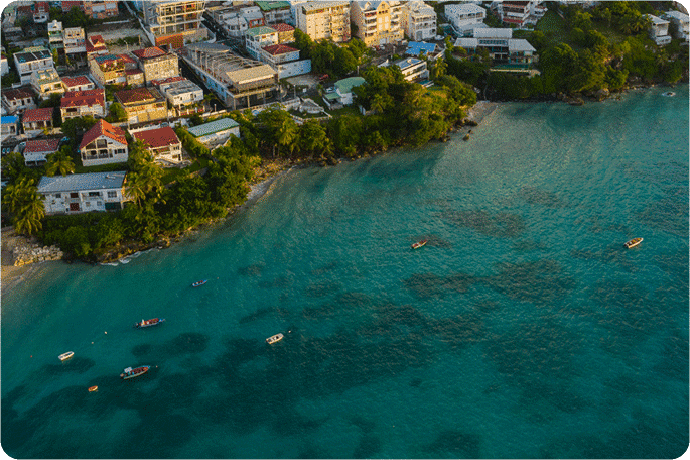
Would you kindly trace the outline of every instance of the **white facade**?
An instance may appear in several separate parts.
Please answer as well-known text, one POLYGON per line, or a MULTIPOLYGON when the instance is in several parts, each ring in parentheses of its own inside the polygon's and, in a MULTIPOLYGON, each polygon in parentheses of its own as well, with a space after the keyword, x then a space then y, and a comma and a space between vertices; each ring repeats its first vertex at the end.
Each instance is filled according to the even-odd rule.
POLYGON ((21 52, 15 53, 13 56, 15 64, 15 68, 19 75, 21 84, 24 85, 30 84, 31 80, 31 76, 34 72, 47 69, 54 69, 54 65, 52 55, 48 50, 42 47, 30 47, 21 52))
POLYGON ((414 58, 409 58, 404 60, 396 62, 395 65, 400 68, 405 80, 408 81, 413 82, 426 79, 429 77, 429 72, 427 66, 427 62, 414 58))
POLYGON ((166 83, 159 85, 159 90, 166 98, 170 102, 172 106, 179 110, 189 106, 203 101, 203 92, 201 88, 188 80, 182 80, 170 83, 166 83))
POLYGON ((0 62, 0 76, 3 76, 9 72, 9 68, 7 59, 6 58, 3 53, 1 61, 0 62))
POLYGON ((31 76, 31 85, 38 95, 40 99, 48 99, 51 94, 64 94, 64 89, 61 80, 55 69, 50 68, 50 69, 41 70, 33 73, 31 76))
POLYGON ((668 33, 668 27, 670 23, 669 21, 660 18, 654 15, 648 14, 646 15, 650 20, 652 24, 650 28, 649 35, 655 42, 658 45, 662 46, 671 43, 672 37, 668 33))
POLYGON ((51 177, 42 177, 38 186, 38 193, 42 195, 46 215, 61 214, 75 214, 92 211, 103 211, 113 209, 121 209, 124 199, 124 180, 126 171, 113 171, 109 172, 75 174, 64 177, 59 176, 51 177))
POLYGON ((458 33, 462 34, 465 30, 469 30, 473 25, 482 23, 486 16, 486 10, 480 6, 470 3, 465 3, 463 4, 445 5, 444 9, 444 13, 447 19, 458 33))
POLYGON ((73 28, 65 28, 63 32, 63 39, 64 49, 65 53, 69 54, 76 53, 86 53, 86 39, 84 29, 79 27, 75 27, 73 28))
POLYGON ((401 11, 402 21, 402 25, 406 35, 412 40, 421 40, 434 38, 436 34, 437 16, 434 9, 420 0, 414 0, 403 4, 401 11))
POLYGON ((690 35, 690 17, 686 14, 679 11, 673 10, 665 13, 665 15, 670 21, 676 25, 677 31, 677 38, 684 40, 687 42, 690 35))
POLYGON ((245 34, 246 43, 245 44, 247 51, 257 60, 261 60, 262 52, 262 48, 269 45, 278 44, 278 32, 271 28, 266 26, 262 26, 248 30, 245 34))

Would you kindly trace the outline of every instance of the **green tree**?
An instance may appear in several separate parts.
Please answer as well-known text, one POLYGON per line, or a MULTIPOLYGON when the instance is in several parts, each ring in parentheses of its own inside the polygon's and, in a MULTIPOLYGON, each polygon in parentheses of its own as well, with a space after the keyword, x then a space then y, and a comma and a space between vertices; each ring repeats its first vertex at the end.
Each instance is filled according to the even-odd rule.
POLYGON ((65 145, 57 152, 46 156, 47 162, 45 166, 46 174, 48 177, 52 177, 58 172, 63 178, 68 174, 74 173, 76 168, 75 164, 70 154, 70 146, 65 145))
POLYGON ((321 154, 325 153, 328 147, 328 140, 325 129, 317 121, 310 120, 299 126, 299 143, 300 149, 304 152, 309 152, 312 156, 317 153, 321 154))
POLYGON ((1 162, 2 168, 2 174, 3 178, 9 178, 13 181, 22 176, 26 175, 29 169, 25 164, 25 160, 22 154, 18 152, 11 152, 3 157, 1 162))
POLYGON ((34 180, 27 178, 23 178, 15 183, 7 186, 3 196, 3 203, 12 215, 16 232, 21 234, 32 235, 42 228, 41 220, 45 217, 45 210, 42 197, 38 192, 34 180))
POLYGON ((437 79, 446 74, 447 65, 445 61, 442 57, 438 57, 435 61, 432 67, 430 74, 431 79, 435 81, 437 79))
POLYGON ((115 102, 110 105, 109 112, 109 116, 105 118, 111 122, 122 122, 127 120, 127 114, 123 107, 120 103, 115 102))

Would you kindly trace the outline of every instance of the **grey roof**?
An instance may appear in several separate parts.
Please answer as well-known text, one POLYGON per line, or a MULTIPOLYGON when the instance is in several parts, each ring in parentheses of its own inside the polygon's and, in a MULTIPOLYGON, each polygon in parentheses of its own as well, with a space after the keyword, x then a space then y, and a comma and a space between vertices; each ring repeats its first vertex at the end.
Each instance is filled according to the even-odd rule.
POLYGON ((72 192, 91 190, 106 190, 123 188, 126 171, 111 171, 109 172, 100 172, 76 174, 70 175, 63 177, 59 176, 51 177, 42 177, 38 185, 38 193, 47 193, 72 192))
POLYGON ((419 64, 424 62, 414 58, 409 58, 407 59, 401 60, 394 63, 402 70, 404 70, 408 68, 419 64))
POLYGON ((231 118, 224 118, 200 125, 189 128, 188 130, 193 136, 198 137, 207 135, 227 130, 239 126, 237 122, 231 118))
POLYGON ((512 28, 488 28, 478 28, 474 30, 474 38, 512 38, 512 28))
POLYGON ((514 52, 527 51, 536 52, 536 49, 525 39, 509 39, 508 42, 509 51, 514 52))

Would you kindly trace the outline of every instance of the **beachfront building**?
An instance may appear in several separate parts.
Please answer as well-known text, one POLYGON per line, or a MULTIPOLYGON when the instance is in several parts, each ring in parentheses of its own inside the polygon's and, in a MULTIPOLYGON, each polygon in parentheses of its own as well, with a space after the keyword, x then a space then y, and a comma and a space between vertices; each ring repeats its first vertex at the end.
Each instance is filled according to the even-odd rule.
POLYGON ((74 214, 93 211, 117 210, 122 209, 122 204, 125 200, 125 192, 124 187, 126 171, 93 172, 92 173, 74 174, 66 176, 42 177, 37 188, 38 193, 42 195, 46 215, 65 214, 74 214))
POLYGON ((153 88, 136 88, 138 89, 124 90, 115 93, 115 99, 123 106, 128 118, 128 123, 133 124, 141 123, 158 120, 166 119, 168 115, 166 101, 157 89, 153 88))
POLYGON ((64 94, 64 88, 61 80, 56 70, 51 68, 34 72, 31 76, 30 82, 32 87, 40 99, 43 100, 48 99, 53 94, 64 94))
POLYGON ((503 65, 507 64, 512 65, 519 65, 523 67, 527 67, 533 64, 537 60, 536 50, 526 39, 512 39, 512 28, 478 28, 473 30, 473 37, 459 37, 453 45, 461 47, 471 54, 475 53, 481 48, 487 49, 491 57, 495 64, 503 65))
POLYGON ((75 27, 71 28, 65 28, 63 31, 63 42, 65 54, 69 54, 86 53, 86 38, 84 29, 80 27, 75 27))
POLYGON ((353 27, 356 31, 354 35, 361 39, 367 46, 376 46, 398 42, 404 38, 404 31, 402 27, 401 15, 402 3, 397 0, 383 0, 375 1, 360 0, 352 2, 351 11, 351 19, 353 27))
POLYGON ((274 24, 289 21, 291 17, 291 10, 290 3, 286 1, 270 1, 258 0, 254 3, 260 8, 266 24, 274 24))
POLYGON ((351 7, 349 1, 311 1, 294 5, 295 22, 295 26, 315 41, 323 39, 327 39, 337 42, 349 41, 351 37, 351 7))
POLYGON ((649 36, 654 40, 657 45, 662 46, 669 44, 673 38, 669 34, 669 27, 670 21, 663 19, 651 14, 647 14, 646 17, 650 20, 651 24, 649 32, 649 36))
POLYGON ((54 153, 58 151, 59 143, 59 139, 47 139, 35 140, 27 140, 25 147, 22 153, 26 166, 39 166, 46 163, 46 156, 54 153))
POLYGON ((30 90, 23 88, 16 89, 3 89, 1 93, 2 103, 8 114, 14 114, 29 109, 36 108, 37 106, 34 101, 32 92, 30 90))
POLYGON ((427 66, 427 62, 425 61, 414 58, 407 58, 394 63, 401 71, 406 81, 413 82, 417 82, 425 80, 429 78, 429 72, 427 66))
POLYGON ((148 0, 142 3, 144 18, 144 29, 152 43, 156 46, 170 45, 174 48, 182 47, 186 43, 207 39, 207 30, 200 25, 205 4, 205 0, 148 0))
POLYGON ((12 115, 0 117, 0 126, 1 124, 0 133, 0 140, 4 141, 9 138, 17 136, 18 132, 18 123, 19 117, 12 115))
POLYGON ((239 107, 250 107, 266 101, 266 97, 276 94, 278 90, 278 74, 271 66, 257 61, 246 59, 232 52, 228 46, 218 43, 195 43, 187 46, 179 53, 208 88, 218 95, 225 105, 235 110, 239 107))
POLYGON ((62 77, 61 82, 64 89, 67 92, 92 90, 96 88, 95 83, 86 76, 80 76, 78 77, 62 77))
POLYGON ((283 44, 274 44, 262 48, 262 53, 261 60, 269 65, 278 72, 279 79, 305 74, 311 72, 311 60, 299 60, 300 54, 300 50, 283 44))
POLYGON ((255 59, 260 61, 262 54, 262 48, 266 46, 278 43, 278 32, 271 27, 265 26, 260 27, 250 28, 245 33, 245 46, 247 50, 252 56, 255 59))
POLYGON ((53 116, 54 108, 51 107, 44 108, 30 109, 25 111, 22 117, 22 125, 24 132, 27 136, 32 137, 41 134, 46 130, 52 130, 53 126, 53 116))
POLYGON ((444 5, 444 15, 458 35, 464 35, 479 24, 483 24, 483 22, 486 17, 486 10, 480 6, 473 3, 463 3, 459 4, 444 5))
POLYGON ((179 75, 179 68, 177 55, 166 52, 159 47, 155 46, 142 49, 134 50, 131 52, 137 58, 139 67, 143 72, 145 80, 148 84, 152 80, 158 80, 173 77, 179 75))
POLYGON ((61 99, 60 108, 61 117, 62 121, 72 118, 88 116, 92 116, 96 118, 105 117, 106 113, 105 90, 101 88, 95 88, 90 90, 76 91, 65 92, 61 99))
POLYGON ((503 23, 520 28, 525 28, 528 24, 535 25, 542 16, 546 13, 547 9, 542 3, 543 0, 518 1, 514 0, 502 0, 500 1, 494 1, 491 5, 491 9, 499 18, 503 23))
POLYGON ((411 40, 418 40, 432 39, 436 36, 437 14, 433 8, 420 0, 413 0, 402 4, 401 13, 401 18, 403 31, 411 40))
POLYGON ((231 118, 225 118, 188 128, 189 133, 197 139, 201 143, 207 145, 225 143, 232 134, 240 138, 240 131, 239 124, 231 118))
POLYGON ((112 125, 104 120, 99 120, 95 125, 84 134, 79 150, 82 160, 84 166, 90 166, 114 163, 126 162, 128 159, 128 147, 124 131, 120 128, 112 125))
POLYGON ((31 83, 31 75, 35 72, 54 68, 52 53, 44 47, 36 46, 38 47, 30 47, 21 52, 15 53, 13 56, 16 70, 20 79, 21 85, 27 85, 31 83))
POLYGON ((690 36, 690 16, 680 11, 672 10, 665 13, 664 17, 668 19, 671 23, 675 25, 675 29, 674 33, 675 37, 679 39, 684 40, 686 45, 688 43, 688 39, 690 36))
POLYGON ((186 116, 203 111, 203 91, 200 87, 188 80, 182 77, 173 77, 165 80, 155 81, 155 85, 166 98, 169 103, 174 109, 177 116, 186 116))
POLYGON ((168 126, 157 128, 134 132, 131 134, 137 140, 141 140, 144 144, 147 150, 152 156, 156 162, 160 163, 164 166, 173 166, 179 164, 182 160, 182 149, 181 142, 172 128, 168 126))

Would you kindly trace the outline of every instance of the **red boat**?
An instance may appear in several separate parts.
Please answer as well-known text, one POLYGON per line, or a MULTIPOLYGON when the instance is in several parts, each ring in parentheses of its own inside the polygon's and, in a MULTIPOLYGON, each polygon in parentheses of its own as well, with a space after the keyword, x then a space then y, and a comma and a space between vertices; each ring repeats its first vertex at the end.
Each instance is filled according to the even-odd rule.
POLYGON ((421 247, 425 245, 428 241, 429 240, 425 239, 412 244, 412 249, 416 249, 421 247))
POLYGON ((160 323, 165 321, 165 319, 163 318, 153 318, 155 319, 146 320, 146 321, 142 319, 142 321, 138 323, 135 323, 133 327, 138 328, 142 328, 154 326, 160 324, 160 323))
POLYGON ((135 368, 129 367, 124 369, 123 373, 120 374, 120 377, 124 379, 129 379, 135 377, 136 377, 145 373, 150 369, 150 366, 142 366, 135 368))

